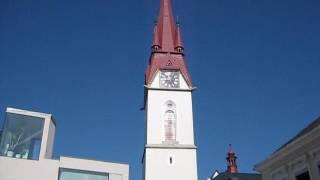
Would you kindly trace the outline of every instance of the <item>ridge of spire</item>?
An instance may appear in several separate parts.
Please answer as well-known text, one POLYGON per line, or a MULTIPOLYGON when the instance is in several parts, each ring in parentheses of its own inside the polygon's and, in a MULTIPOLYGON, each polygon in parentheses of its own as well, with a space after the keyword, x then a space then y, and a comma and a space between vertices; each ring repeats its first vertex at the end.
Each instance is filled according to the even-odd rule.
POLYGON ((175 50, 175 43, 176 25, 175 20, 174 20, 172 8, 170 0, 161 0, 161 4, 159 17, 158 22, 158 30, 160 42, 161 50, 167 52, 174 52, 175 50))

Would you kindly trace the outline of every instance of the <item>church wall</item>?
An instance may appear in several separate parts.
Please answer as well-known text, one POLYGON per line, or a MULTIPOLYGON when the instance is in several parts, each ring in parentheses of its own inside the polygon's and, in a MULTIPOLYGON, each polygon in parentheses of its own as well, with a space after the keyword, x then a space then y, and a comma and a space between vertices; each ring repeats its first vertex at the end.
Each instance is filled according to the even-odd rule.
POLYGON ((170 100, 176 104, 177 126, 177 140, 179 144, 194 145, 193 122, 192 100, 192 96, 190 91, 169 91, 153 90, 149 90, 148 95, 148 112, 147 116, 148 120, 147 125, 147 144, 162 144, 165 139, 164 126, 164 116, 166 109, 165 103, 170 100))
POLYGON ((196 149, 167 149, 147 148, 146 151, 146 169, 145 180, 195 180, 199 178, 197 178, 196 155, 196 149), (172 159, 172 164, 170 164, 170 156, 172 159))

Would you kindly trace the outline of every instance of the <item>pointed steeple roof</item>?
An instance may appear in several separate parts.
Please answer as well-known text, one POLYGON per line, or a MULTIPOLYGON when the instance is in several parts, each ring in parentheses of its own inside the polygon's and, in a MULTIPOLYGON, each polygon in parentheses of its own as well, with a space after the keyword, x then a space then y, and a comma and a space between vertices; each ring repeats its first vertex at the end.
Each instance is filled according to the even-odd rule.
POLYGON ((175 22, 173 14, 170 0, 161 0, 160 11, 157 23, 154 28, 154 34, 152 47, 152 51, 149 63, 146 71, 146 75, 145 84, 147 85, 151 83, 157 71, 162 70, 176 70, 180 71, 183 77, 186 81, 190 88, 192 88, 192 84, 191 77, 187 69, 184 57, 182 39, 179 25, 175 22))
POLYGON ((234 150, 233 149, 232 144, 229 144, 229 147, 228 154, 235 154, 234 150))
POLYGON ((183 50, 183 45, 180 29, 180 23, 178 22, 177 21, 176 33, 175 37, 176 35, 175 44, 175 48, 182 48, 183 50))
POLYGON ((229 149, 227 154, 227 158, 226 159, 228 164, 227 168, 227 172, 230 173, 238 173, 237 161, 237 157, 233 148, 231 144, 229 144, 229 149))
POLYGON ((161 0, 160 15, 159 13, 158 24, 158 29, 161 45, 161 47, 162 51, 173 52, 175 48, 174 45, 176 44, 174 43, 175 39, 176 27, 173 15, 171 4, 170 0, 161 0))
POLYGON ((156 20, 154 27, 154 34, 152 48, 154 52, 159 50, 161 46, 160 45, 158 30, 158 25, 156 20))

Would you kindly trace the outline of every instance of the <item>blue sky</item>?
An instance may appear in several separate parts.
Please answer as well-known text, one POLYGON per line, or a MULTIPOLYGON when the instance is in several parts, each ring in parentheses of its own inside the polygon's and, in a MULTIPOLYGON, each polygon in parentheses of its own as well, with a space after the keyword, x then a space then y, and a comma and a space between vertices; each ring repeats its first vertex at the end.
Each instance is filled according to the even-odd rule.
MULTIPOLYGON (((2 124, 5 110, 7 106, 37 111, 53 113, 58 125, 55 144, 55 157, 61 155, 118 162, 130 163, 130 180, 141 180, 141 160, 144 143, 144 113, 140 111, 143 101, 143 78, 150 51, 153 23, 159 12, 159 0, 93 0, 89 1, 77 0, 32 0, 26 1, 0 0, 0 115, 2 124)), ((320 115, 319 105, 320 79, 320 35, 320 1, 316 0, 201 0, 173 0, 174 12, 181 22, 187 62, 194 84, 199 88, 194 94, 194 114, 198 159, 199 179, 204 179, 216 169, 223 171, 226 167, 225 157, 229 142, 233 144, 239 158, 239 168, 241 172, 251 172, 254 164, 264 159, 277 148, 320 115)))

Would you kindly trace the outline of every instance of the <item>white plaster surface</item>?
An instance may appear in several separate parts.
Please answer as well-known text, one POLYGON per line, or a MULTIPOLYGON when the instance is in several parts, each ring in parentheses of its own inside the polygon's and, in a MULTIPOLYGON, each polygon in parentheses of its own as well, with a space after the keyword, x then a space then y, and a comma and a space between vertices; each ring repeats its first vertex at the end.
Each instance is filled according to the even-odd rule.
POLYGON ((164 115, 166 110, 165 103, 169 100, 173 101, 176 105, 176 114, 177 112, 176 125, 177 128, 176 133, 177 135, 176 140, 181 144, 194 145, 193 117, 192 104, 192 97, 191 92, 185 91, 169 91, 149 90, 148 95, 148 100, 147 104, 148 108, 147 119, 147 144, 161 144, 165 140, 164 125, 164 115))
POLYGON ((123 164, 114 163, 89 160, 80 159, 65 157, 61 157, 60 160, 42 159, 38 161, 19 159, 4 157, 0 157, 0 180, 58 180, 59 168, 64 168, 105 173, 109 173, 109 180, 129 180, 129 165, 123 164))
POLYGON ((197 180, 197 161, 196 148, 194 140, 193 115, 192 104, 192 87, 189 87, 180 72, 180 89, 161 89, 159 85, 159 71, 150 86, 148 88, 148 93, 145 111, 146 115, 146 139, 145 152, 143 162, 143 175, 144 180, 197 180), (166 102, 171 101, 175 103, 176 123, 176 142, 165 142, 165 118, 164 116, 167 109, 166 102), (173 162, 170 164, 170 157, 172 157, 173 162))
POLYGON ((146 149, 145 170, 145 180, 197 180, 197 168, 196 149, 156 149, 150 148, 146 149), (172 157, 174 162, 172 166, 169 163, 169 158, 172 157))

